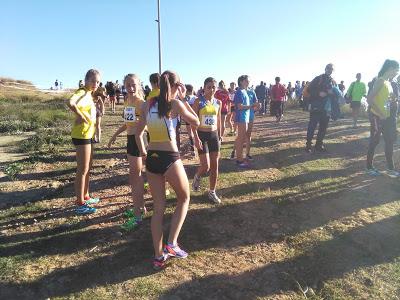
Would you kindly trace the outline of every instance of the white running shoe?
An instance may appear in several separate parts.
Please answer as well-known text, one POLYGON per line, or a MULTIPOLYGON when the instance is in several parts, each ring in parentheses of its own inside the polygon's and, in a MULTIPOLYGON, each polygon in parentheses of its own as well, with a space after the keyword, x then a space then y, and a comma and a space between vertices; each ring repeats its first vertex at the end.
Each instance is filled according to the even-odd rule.
POLYGON ((400 176, 400 172, 394 170, 386 169, 386 172, 385 170, 386 175, 392 178, 399 178, 400 176))
POLYGON ((221 199, 217 196, 215 191, 209 191, 208 194, 208 198, 216 204, 221 204, 221 199))

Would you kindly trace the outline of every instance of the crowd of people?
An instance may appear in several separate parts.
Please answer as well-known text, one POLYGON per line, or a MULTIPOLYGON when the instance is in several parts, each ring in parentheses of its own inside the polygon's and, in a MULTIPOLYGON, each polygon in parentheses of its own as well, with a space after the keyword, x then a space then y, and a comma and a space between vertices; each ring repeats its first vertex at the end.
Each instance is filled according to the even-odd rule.
POLYGON ((116 140, 117 136, 126 131, 126 148, 129 165, 129 180, 132 190, 133 209, 127 209, 124 215, 129 219, 121 226, 127 231, 141 226, 146 210, 144 203, 145 180, 149 185, 153 201, 153 215, 151 219, 151 231, 154 249, 153 268, 159 270, 163 268, 170 257, 185 258, 189 255, 178 245, 178 237, 187 214, 190 198, 190 184, 180 156, 180 135, 182 126, 186 127, 191 152, 198 151, 199 163, 191 185, 193 191, 199 191, 202 177, 209 173, 208 198, 217 205, 222 201, 217 194, 217 189, 221 143, 225 135, 236 136, 231 155, 239 168, 249 168, 251 160, 251 138, 255 114, 265 115, 268 109, 278 124, 282 120, 285 100, 295 100, 305 110, 310 111, 305 148, 306 152, 325 152, 324 139, 330 120, 340 118, 340 107, 343 100, 350 104, 352 109, 353 126, 357 127, 362 97, 367 98, 370 127, 370 139, 367 154, 366 173, 376 177, 381 174, 373 165, 374 152, 382 134, 384 138, 388 176, 400 177, 400 173, 395 170, 393 159, 393 148, 396 138, 396 121, 399 96, 399 77, 394 81, 399 71, 399 63, 393 60, 386 60, 376 78, 368 84, 369 91, 361 80, 361 74, 357 74, 346 93, 344 83, 337 84, 332 77, 334 70, 333 64, 327 64, 324 73, 307 82, 283 85, 279 77, 275 77, 275 84, 268 86, 264 81, 254 88, 250 88, 250 78, 246 75, 239 76, 237 82, 231 82, 228 89, 222 80, 218 82, 213 77, 207 77, 202 86, 196 93, 192 85, 182 83, 178 74, 170 71, 151 74, 149 79, 151 87, 143 87, 142 82, 136 74, 126 74, 122 85, 108 81, 103 88, 99 71, 92 69, 87 72, 84 80, 68 101, 68 106, 75 115, 71 136, 76 149, 77 170, 75 183, 76 203, 76 213, 80 215, 96 213, 94 205, 101 200, 92 196, 89 191, 89 176, 93 155, 93 144, 101 141, 101 119, 104 114, 106 101, 110 102, 112 114, 121 94, 124 100, 123 117, 119 126, 108 142, 109 148, 116 140), (165 245, 162 231, 166 197, 166 182, 176 192, 177 204, 172 219, 169 234, 165 245), (314 148, 312 143, 317 125, 318 131, 314 148))

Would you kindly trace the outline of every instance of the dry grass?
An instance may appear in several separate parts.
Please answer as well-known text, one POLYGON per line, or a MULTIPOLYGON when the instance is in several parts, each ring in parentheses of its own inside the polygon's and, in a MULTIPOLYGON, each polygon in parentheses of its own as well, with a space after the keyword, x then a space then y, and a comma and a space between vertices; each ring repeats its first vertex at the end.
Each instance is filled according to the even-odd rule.
MULTIPOLYGON (((36 204, 6 206, 0 212, 0 288, 0 298, 105 299, 346 299, 398 299, 400 267, 398 256, 400 250, 399 191, 398 181, 385 177, 371 179, 362 173, 366 142, 364 136, 368 129, 365 121, 360 122, 362 127, 354 131, 349 120, 332 124, 328 140, 329 153, 325 155, 303 153, 305 127, 307 122, 307 114, 296 111, 287 111, 284 121, 279 126, 264 117, 256 120, 252 153, 254 160, 252 170, 238 170, 228 158, 234 138, 226 138, 223 144, 218 193, 224 201, 222 205, 216 206, 206 200, 207 178, 202 179, 202 192, 192 194, 190 210, 179 241, 190 253, 189 259, 172 261, 165 271, 156 273, 151 270, 152 243, 150 233, 151 199, 147 196, 150 212, 139 231, 121 234, 119 226, 123 221, 122 212, 129 205, 130 199, 125 156, 125 137, 119 137, 113 150, 100 145, 96 152, 92 178, 92 191, 103 199, 96 214, 88 217, 78 217, 72 214, 74 166, 73 147, 65 148, 56 161, 38 163, 23 171, 14 183, 0 181, 1 197, 9 199, 12 195, 36 204), (45 200, 39 200, 40 195, 45 195, 45 200)), ((108 139, 120 123, 120 111, 115 115, 105 115, 103 141, 108 139)), ((169 226, 175 199, 170 197, 165 222, 169 226)), ((191 179, 196 165, 196 161, 185 161, 186 169, 191 179)), ((382 157, 378 155, 377 164, 382 169, 382 157)))

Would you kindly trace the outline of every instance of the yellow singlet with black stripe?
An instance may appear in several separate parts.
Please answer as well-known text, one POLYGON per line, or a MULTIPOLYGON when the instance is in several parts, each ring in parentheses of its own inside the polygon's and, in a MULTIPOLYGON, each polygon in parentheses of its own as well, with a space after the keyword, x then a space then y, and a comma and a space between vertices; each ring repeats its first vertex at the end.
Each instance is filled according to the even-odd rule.
POLYGON ((158 106, 157 102, 150 103, 150 108, 147 117, 147 127, 149 134, 151 143, 154 142, 161 142, 176 141, 176 132, 177 118, 165 118, 167 117, 160 118, 158 114, 158 106))

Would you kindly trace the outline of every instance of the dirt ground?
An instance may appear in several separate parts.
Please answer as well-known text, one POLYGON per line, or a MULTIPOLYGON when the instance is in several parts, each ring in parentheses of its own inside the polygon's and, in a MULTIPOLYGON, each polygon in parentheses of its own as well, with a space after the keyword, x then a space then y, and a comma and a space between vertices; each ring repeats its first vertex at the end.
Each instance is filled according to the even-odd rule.
MULTIPOLYGON (((1 217, 0 224, 0 257, 3 257, 0 276, 0 299, 7 299, 116 299, 369 299, 400 299, 400 293, 398 256, 400 252, 399 181, 386 176, 370 177, 364 174, 368 129, 368 123, 364 119, 358 129, 351 129, 351 120, 347 119, 331 122, 326 141, 328 150, 327 154, 305 153, 304 143, 308 114, 299 110, 292 110, 285 113, 284 121, 277 125, 269 116, 258 117, 255 122, 252 152, 254 159, 250 170, 240 170, 228 158, 235 138, 226 136, 223 143, 218 192, 224 202, 217 207, 205 198, 207 179, 203 179, 201 192, 193 193, 189 212, 180 237, 180 244, 191 254, 187 260, 172 260, 167 269, 157 273, 151 269, 152 246, 150 230, 151 196, 146 196, 150 214, 138 230, 126 233, 121 231, 122 213, 131 203, 125 155, 125 137, 121 135, 113 149, 105 149, 106 142, 120 122, 120 114, 104 116, 103 143, 97 147, 91 181, 91 192, 103 200, 97 206, 98 212, 90 216, 78 217, 73 214, 73 184, 75 168, 74 155, 72 146, 52 160, 39 162, 23 172, 13 182, 4 176, 0 178, 1 217)), ((185 165, 189 178, 193 178, 197 160, 186 156, 185 165)), ((175 201, 172 193, 169 201, 164 225, 166 235, 175 201)), ((384 170, 384 157, 380 146, 376 162, 377 168, 384 170)), ((398 148, 396 144, 395 161, 399 159, 398 148)))

